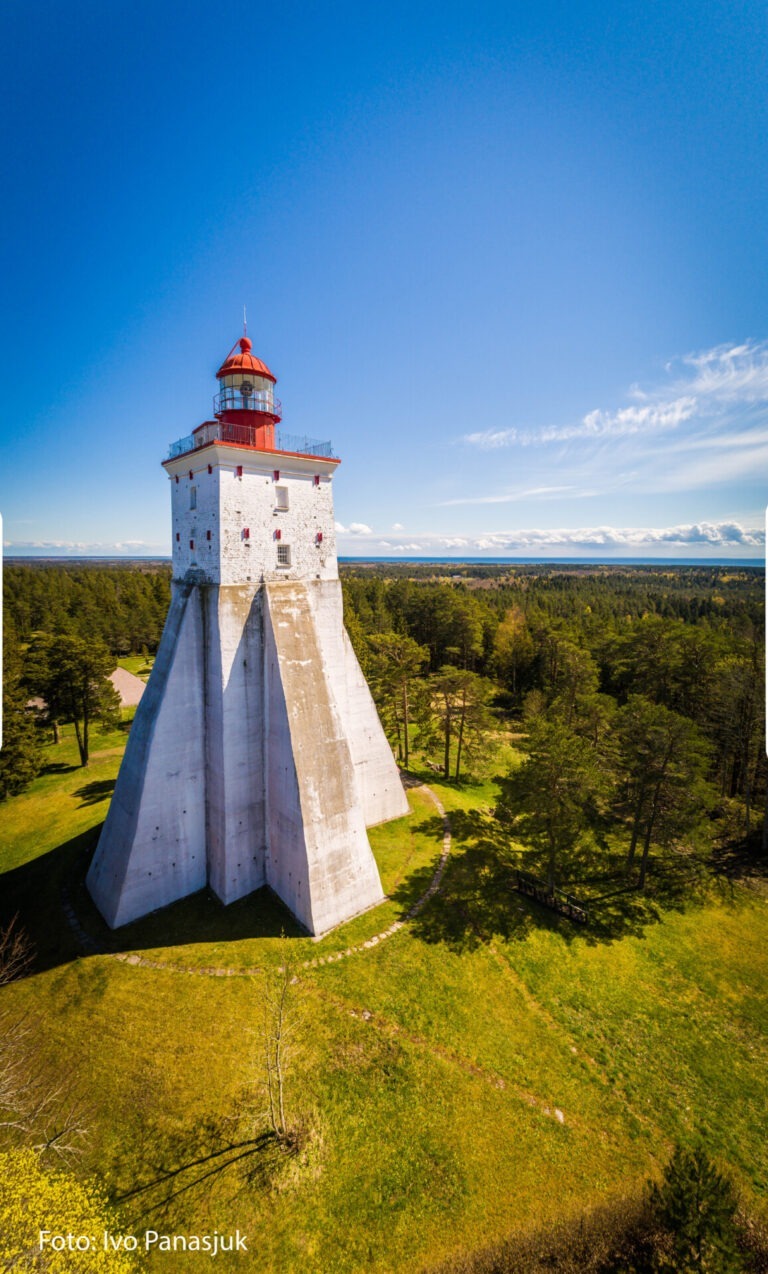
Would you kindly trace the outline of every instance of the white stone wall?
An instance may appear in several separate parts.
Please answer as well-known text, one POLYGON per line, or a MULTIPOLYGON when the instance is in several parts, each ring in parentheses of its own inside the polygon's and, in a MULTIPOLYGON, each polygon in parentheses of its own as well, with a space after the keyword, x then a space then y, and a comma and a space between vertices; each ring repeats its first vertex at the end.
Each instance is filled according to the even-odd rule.
POLYGON ((219 583, 221 540, 219 533, 219 480, 211 448, 207 448, 204 453, 192 454, 177 464, 169 475, 172 501, 172 547, 173 579, 182 580, 190 569, 203 571, 207 582, 219 583), (191 492, 194 487, 196 507, 191 508, 191 492), (209 463, 213 473, 207 472, 209 463))
POLYGON ((259 583, 266 578, 308 579, 333 579, 338 577, 332 489, 333 464, 326 461, 213 444, 167 465, 171 484, 173 575, 181 580, 189 569, 202 570, 208 582, 227 584, 259 583), (291 566, 278 565, 278 544, 290 548, 291 566), (288 509, 278 509, 278 487, 287 493, 288 509), (194 487, 196 507, 191 508, 191 492, 194 487))

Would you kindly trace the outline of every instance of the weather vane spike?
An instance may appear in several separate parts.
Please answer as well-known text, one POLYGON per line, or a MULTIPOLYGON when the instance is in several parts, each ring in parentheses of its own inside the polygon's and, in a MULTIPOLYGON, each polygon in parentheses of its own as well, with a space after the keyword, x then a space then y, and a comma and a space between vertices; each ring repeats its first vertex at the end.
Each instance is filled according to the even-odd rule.
POLYGON ((244 304, 243 309, 243 322, 244 336, 248 335, 247 334, 247 316, 246 307, 244 304))

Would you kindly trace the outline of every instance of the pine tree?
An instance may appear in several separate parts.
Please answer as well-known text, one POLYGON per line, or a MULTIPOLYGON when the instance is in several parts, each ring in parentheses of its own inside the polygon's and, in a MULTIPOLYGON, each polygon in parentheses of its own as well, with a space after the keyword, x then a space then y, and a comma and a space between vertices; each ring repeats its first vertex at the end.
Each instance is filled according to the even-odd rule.
POLYGON ((594 812, 602 806, 610 780, 604 760, 560 718, 539 716, 530 725, 527 760, 502 781, 502 796, 498 808, 502 817, 518 827, 522 836, 530 836, 541 845, 546 855, 548 888, 553 891, 558 868, 589 823, 594 812))
POLYGON ((19 792, 38 774, 42 762, 40 741, 33 717, 27 706, 28 696, 21 679, 22 665, 15 630, 6 617, 3 647, 3 685, 2 698, 3 730, 2 747, 0 751, 0 801, 19 792))
POLYGON ((120 699, 109 679, 115 662, 105 645, 98 640, 87 641, 68 634, 47 635, 42 633, 30 646, 27 664, 27 681, 34 691, 46 700, 51 718, 71 720, 74 724, 81 765, 88 766, 91 722, 98 721, 107 726, 117 726, 120 716, 120 699))
POLYGON ((736 1226, 737 1199, 730 1181, 717 1171, 700 1145, 690 1151, 678 1145, 666 1169, 662 1182, 650 1184, 650 1203, 660 1225, 666 1233, 667 1242, 655 1261, 656 1270, 677 1274, 732 1274, 744 1268, 738 1254, 736 1226))
POLYGON ((384 709, 383 715, 386 724, 391 725, 397 743, 399 758, 407 769, 410 762, 409 734, 412 712, 411 684, 418 677, 429 658, 429 652, 410 638, 396 633, 385 633, 372 636, 368 639, 370 651, 369 672, 372 692, 380 710, 384 709))

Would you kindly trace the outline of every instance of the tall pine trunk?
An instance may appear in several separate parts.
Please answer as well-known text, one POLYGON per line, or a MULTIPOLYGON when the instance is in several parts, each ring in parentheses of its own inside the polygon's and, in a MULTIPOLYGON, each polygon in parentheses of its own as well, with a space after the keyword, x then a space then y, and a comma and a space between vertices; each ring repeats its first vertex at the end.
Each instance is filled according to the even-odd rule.
POLYGON ((84 743, 80 720, 76 714, 73 720, 80 761, 81 766, 86 766, 88 761, 87 749, 84 743))
POLYGON ((460 776, 460 769, 463 739, 464 730, 466 715, 466 690, 464 690, 462 699, 461 712, 457 745, 457 750, 455 772, 455 780, 458 781, 460 776))
POLYGON ((639 836, 642 812, 645 794, 645 785, 641 784, 638 790, 638 795, 635 807, 630 845, 625 866, 625 871, 628 878, 631 873, 634 861, 639 836))
POLYGON ((83 713, 83 765, 88 767, 89 759, 89 701, 88 686, 86 682, 83 688, 83 697, 82 701, 83 713))
POLYGON ((555 880, 556 848, 556 840, 551 821, 549 819, 548 828, 548 836, 549 844, 547 880, 548 890, 550 894, 554 894, 555 880))

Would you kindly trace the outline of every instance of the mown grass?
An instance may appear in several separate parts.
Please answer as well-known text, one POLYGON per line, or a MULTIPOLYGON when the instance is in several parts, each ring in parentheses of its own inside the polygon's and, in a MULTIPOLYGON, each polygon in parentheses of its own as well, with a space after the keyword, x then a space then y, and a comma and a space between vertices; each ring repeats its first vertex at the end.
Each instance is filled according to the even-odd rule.
MULTIPOLYGON (((204 893, 110 936, 85 899, 81 877, 118 766, 124 734, 94 740, 94 759, 87 772, 75 769, 72 740, 50 750, 50 767, 25 794, 0 806, 0 890, 5 910, 19 910, 39 949, 38 970, 3 993, 14 1006, 42 1018, 41 1051, 52 1073, 73 1073, 94 1108, 83 1170, 101 1175, 122 1204, 126 1231, 153 1227, 197 1233, 238 1228, 250 1236, 246 1269, 320 1274, 428 1269, 453 1252, 468 1251, 635 1188, 666 1160, 672 1141, 699 1132, 756 1207, 765 1196, 768 1168, 763 1122, 768 1090, 768 920, 763 900, 742 887, 611 932, 580 930, 518 898, 493 873, 494 845, 483 843, 483 811, 496 803, 492 779, 475 786, 428 781, 455 819, 454 859, 441 893, 393 938, 342 960, 327 959, 381 931, 425 890, 440 852, 443 825, 424 793, 410 791, 411 816, 370 832, 388 901, 317 943, 300 935, 278 903, 261 894, 225 910, 204 893), (261 1070, 264 977, 208 976, 205 968, 270 969, 287 961, 295 972, 290 1008, 294 1039, 287 1091, 289 1119, 304 1126, 302 1146, 293 1159, 260 1150, 252 1140, 264 1127, 261 1070), (97 941, 168 965, 162 969, 126 965, 108 953, 84 956, 60 909, 62 886, 73 896, 80 921, 97 941)), ((184 1271, 198 1265, 178 1254, 151 1258, 151 1268, 184 1271)))
POLYGON ((118 661, 118 666, 147 681, 154 662, 154 656, 132 655, 127 655, 122 657, 118 661))

